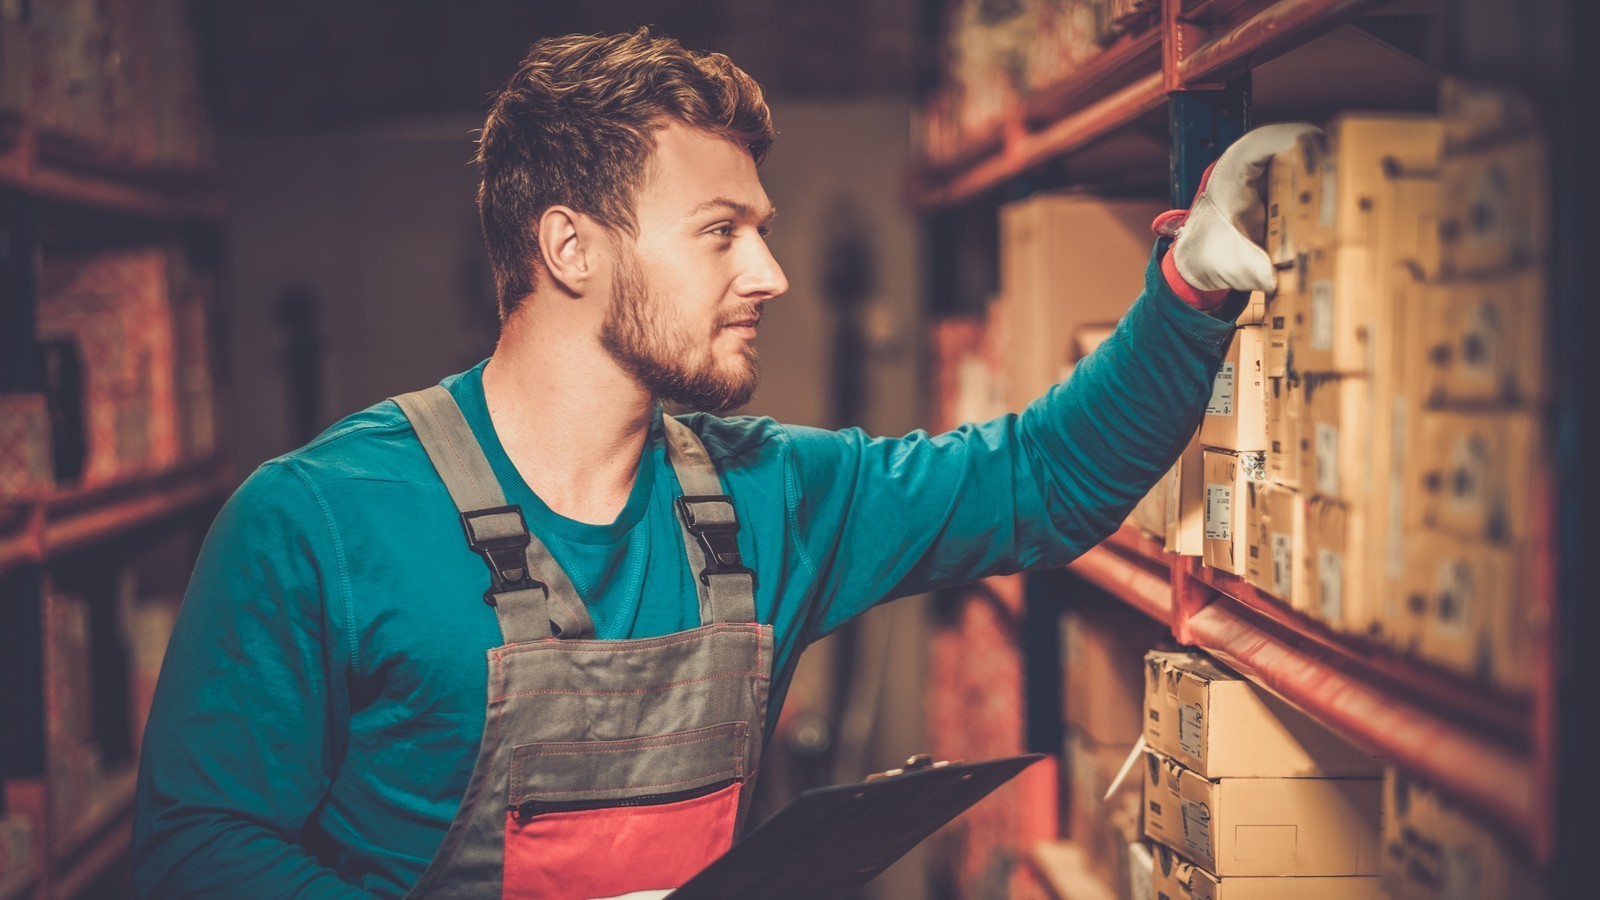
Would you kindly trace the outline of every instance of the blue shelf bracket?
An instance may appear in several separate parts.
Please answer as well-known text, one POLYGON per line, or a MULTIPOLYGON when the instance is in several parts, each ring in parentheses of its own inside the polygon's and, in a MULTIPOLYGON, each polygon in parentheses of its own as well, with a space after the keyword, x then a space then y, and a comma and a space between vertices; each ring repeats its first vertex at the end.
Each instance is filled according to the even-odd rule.
POLYGON ((1189 208, 1205 169, 1225 148, 1244 134, 1250 126, 1250 76, 1248 72, 1229 80, 1220 90, 1197 90, 1172 92, 1169 96, 1170 188, 1173 209, 1189 208))

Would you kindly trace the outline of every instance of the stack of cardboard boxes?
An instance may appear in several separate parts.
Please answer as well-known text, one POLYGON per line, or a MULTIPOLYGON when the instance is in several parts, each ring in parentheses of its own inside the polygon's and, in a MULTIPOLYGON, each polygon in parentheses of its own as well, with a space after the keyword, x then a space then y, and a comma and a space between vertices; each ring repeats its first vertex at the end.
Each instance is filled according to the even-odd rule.
POLYGON ((1379 853, 1382 764, 1251 683, 1222 669, 1200 654, 1152 651, 1146 656, 1144 737, 1147 749, 1143 767, 1145 834, 1158 844, 1152 896, 1161 900, 1200 897, 1234 900, 1250 897, 1287 897, 1335 900, 1382 900, 1379 853))
POLYGON ((1536 875, 1518 855, 1508 852, 1506 841, 1463 813, 1446 797, 1390 768, 1385 774, 1383 804, 1383 881, 1391 900, 1461 900, 1465 898, 1512 898, 1534 900, 1543 895, 1536 875))
POLYGON ((1343 114, 1327 124, 1321 140, 1306 140, 1280 155, 1268 168, 1268 251, 1278 269, 1278 287, 1268 304, 1267 470, 1278 496, 1258 505, 1255 534, 1268 545, 1257 550, 1279 562, 1254 574, 1253 584, 1335 629, 1367 635, 1381 618, 1378 584, 1387 568, 1377 563, 1392 521, 1385 513, 1396 459, 1394 428, 1406 419, 1395 403, 1404 392, 1398 380, 1404 303, 1436 269, 1435 212, 1441 124, 1435 117, 1389 114, 1343 114))
POLYGON ((1444 129, 1440 203, 1438 277, 1426 287, 1409 323, 1406 379, 1419 407, 1408 468, 1403 473, 1409 497, 1398 513, 1407 529, 1398 554, 1403 572, 1390 629, 1395 641, 1429 659, 1480 680, 1522 690, 1531 683, 1539 614, 1527 596, 1533 499, 1540 487, 1536 473, 1543 470, 1540 407, 1545 391, 1545 231, 1548 218, 1547 147, 1526 104, 1507 94, 1449 81, 1442 92, 1444 129))

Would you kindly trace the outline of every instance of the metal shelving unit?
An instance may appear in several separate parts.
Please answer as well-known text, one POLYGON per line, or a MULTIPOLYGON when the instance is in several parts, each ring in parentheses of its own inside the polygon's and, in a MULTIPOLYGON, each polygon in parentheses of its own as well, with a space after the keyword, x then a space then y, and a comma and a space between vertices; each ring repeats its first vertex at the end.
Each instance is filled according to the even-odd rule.
MULTIPOLYGON (((1072 564, 1068 570, 1169 628, 1177 641, 1200 648, 1397 767, 1445 791, 1487 818, 1554 872, 1553 885, 1583 865, 1570 854, 1571 826, 1583 804, 1563 798, 1557 765, 1576 727, 1559 715, 1558 689, 1574 695, 1573 660, 1563 662, 1559 647, 1574 644, 1555 624, 1572 620, 1570 583, 1571 561, 1557 559, 1556 546, 1570 549, 1574 499, 1545 484, 1535 502, 1535 557, 1526 599, 1549 625, 1534 686, 1525 694, 1509 695, 1355 635, 1337 633, 1231 576, 1164 552, 1160 544, 1127 526, 1072 564), (1570 826, 1558 835, 1557 818, 1570 826)), ((1031 182, 1044 166, 1140 124, 1165 107, 1169 117, 1171 180, 1175 205, 1186 206, 1200 171, 1248 123, 1251 70, 1292 60, 1294 49, 1351 24, 1385 52, 1408 56, 1369 28, 1382 17, 1471 15, 1470 2, 1417 0, 1163 0, 1156 26, 1145 35, 1120 39, 1079 70, 1082 80, 1043 92, 1041 100, 1021 103, 1007 118, 1000 142, 986 152, 968 152, 959 166, 923 170, 912 177, 912 200, 926 212, 987 210, 1031 182)), ((1567 411, 1566 440, 1575 440, 1578 417, 1567 411)), ((1571 456, 1562 470, 1570 478, 1571 456)))

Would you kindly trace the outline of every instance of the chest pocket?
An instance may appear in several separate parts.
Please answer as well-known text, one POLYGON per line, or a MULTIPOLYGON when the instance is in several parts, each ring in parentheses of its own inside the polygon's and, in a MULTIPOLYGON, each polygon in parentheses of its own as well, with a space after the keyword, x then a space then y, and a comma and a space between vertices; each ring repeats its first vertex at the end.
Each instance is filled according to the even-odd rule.
POLYGON ((741 721, 658 736, 610 741, 531 743, 513 748, 507 802, 503 896, 521 898, 588 898, 679 886, 731 846, 746 771, 749 725, 741 721))

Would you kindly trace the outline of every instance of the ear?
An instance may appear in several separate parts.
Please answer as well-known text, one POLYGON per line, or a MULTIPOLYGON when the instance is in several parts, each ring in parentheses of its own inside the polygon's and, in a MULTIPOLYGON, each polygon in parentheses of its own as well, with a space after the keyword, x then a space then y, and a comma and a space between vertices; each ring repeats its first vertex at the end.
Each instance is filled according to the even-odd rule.
POLYGON ((595 222, 568 207, 556 205, 548 208, 541 216, 537 224, 537 238, 544 266, 553 281, 575 296, 583 296, 594 277, 597 264, 595 222))

